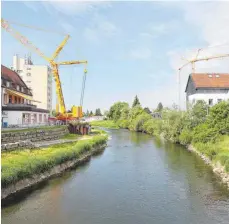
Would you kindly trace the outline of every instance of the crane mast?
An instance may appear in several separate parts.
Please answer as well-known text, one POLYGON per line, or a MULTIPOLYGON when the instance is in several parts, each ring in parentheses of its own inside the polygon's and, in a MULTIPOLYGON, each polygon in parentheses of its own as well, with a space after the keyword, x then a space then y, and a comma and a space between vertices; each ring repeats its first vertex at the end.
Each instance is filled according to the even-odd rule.
MULTIPOLYGON (((51 58, 48 57, 36 47, 24 36, 10 26, 9 22, 5 20, 2 17, 1 21, 1 25, 2 27, 22 44, 40 56, 49 63, 52 70, 53 75, 56 86, 56 94, 57 98, 56 111, 61 114, 60 119, 65 119, 73 116, 76 115, 76 109, 73 105, 72 109, 72 113, 67 113, 64 100, 63 94, 62 87, 59 74, 59 65, 63 65, 82 64, 87 64, 87 61, 68 61, 57 63, 59 62, 54 61, 66 44, 68 40, 71 36, 67 35, 58 47, 54 53, 51 58)), ((87 71, 85 67, 85 75, 87 71)), ((82 117, 82 113, 81 111, 81 115, 82 117)))

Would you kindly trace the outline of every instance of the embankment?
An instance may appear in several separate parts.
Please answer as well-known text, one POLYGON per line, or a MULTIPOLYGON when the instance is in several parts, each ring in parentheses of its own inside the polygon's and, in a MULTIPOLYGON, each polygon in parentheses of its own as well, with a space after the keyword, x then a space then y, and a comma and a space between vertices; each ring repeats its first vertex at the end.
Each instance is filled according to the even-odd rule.
POLYGON ((101 135, 99 136, 95 136, 90 139, 80 140, 77 142, 55 145, 48 148, 31 150, 25 150, 8 152, 2 153, 2 176, 1 180, 2 184, 1 195, 1 199, 4 200, 29 188, 48 179, 61 173, 67 170, 77 166, 90 160, 91 156, 98 153, 103 150, 106 146, 107 139, 107 135, 101 135))

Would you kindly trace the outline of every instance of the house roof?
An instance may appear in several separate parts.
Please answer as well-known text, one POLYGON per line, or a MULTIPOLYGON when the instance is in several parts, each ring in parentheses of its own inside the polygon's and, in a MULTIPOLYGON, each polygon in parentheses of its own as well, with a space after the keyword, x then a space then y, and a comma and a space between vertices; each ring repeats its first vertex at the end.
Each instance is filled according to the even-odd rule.
POLYGON ((31 91, 30 93, 29 89, 25 83, 19 75, 14 71, 10 69, 3 65, 1 65, 1 78, 15 84, 16 85, 20 85, 18 86, 22 87, 27 90, 26 94, 32 96, 31 91))
POLYGON ((24 82, 18 74, 14 71, 10 69, 3 65, 1 65, 1 77, 5 79, 6 80, 13 82, 13 83, 25 88, 28 88, 24 82))
MULTIPOLYGON (((218 88, 229 89, 229 73, 194 73, 190 74, 188 81, 189 82, 191 77, 194 84, 195 88, 218 88)), ((186 85, 186 89, 187 91, 187 87, 186 85)), ((188 83, 187 84, 188 86, 188 83)))

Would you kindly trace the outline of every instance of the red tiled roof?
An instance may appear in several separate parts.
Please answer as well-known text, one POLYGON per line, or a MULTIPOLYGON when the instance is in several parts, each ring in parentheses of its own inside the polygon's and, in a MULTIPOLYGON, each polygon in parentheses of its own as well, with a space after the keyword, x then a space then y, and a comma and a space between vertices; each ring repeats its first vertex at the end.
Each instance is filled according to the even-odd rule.
POLYGON ((229 88, 229 72, 228 74, 224 73, 225 74, 219 73, 195 73, 191 74, 192 79, 196 88, 229 88))
POLYGON ((15 84, 25 88, 28 89, 28 88, 24 82, 18 74, 12 70, 2 65, 1 66, 1 77, 9 81, 10 81, 15 84))

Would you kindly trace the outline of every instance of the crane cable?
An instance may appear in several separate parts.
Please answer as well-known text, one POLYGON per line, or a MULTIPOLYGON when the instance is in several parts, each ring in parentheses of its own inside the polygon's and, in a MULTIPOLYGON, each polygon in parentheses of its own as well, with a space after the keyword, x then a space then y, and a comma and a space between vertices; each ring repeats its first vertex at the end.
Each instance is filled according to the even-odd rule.
POLYGON ((42 31, 50 33, 55 33, 60 35, 64 35, 66 36, 67 34, 57 31, 46 29, 38 27, 27 25, 19 23, 12 21, 5 20, 8 21, 6 22, 13 24, 24 27, 31 29, 42 31))
POLYGON ((83 101, 84 97, 85 85, 86 81, 87 71, 85 67, 83 78, 82 87, 81 93, 80 104, 81 108, 83 105, 83 101))

